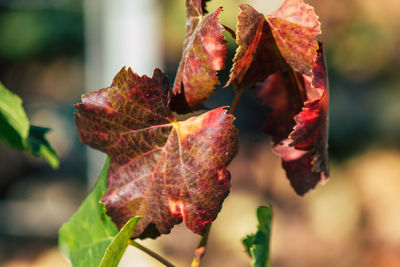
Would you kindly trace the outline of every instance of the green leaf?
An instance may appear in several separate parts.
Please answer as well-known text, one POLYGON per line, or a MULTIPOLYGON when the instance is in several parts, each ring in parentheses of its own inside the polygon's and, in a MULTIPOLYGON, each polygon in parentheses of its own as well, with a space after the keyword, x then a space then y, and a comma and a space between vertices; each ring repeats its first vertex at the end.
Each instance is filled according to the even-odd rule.
POLYGON ((108 247, 104 256, 101 262, 100 267, 117 267, 126 249, 129 244, 130 240, 138 221, 139 221, 140 217, 135 217, 130 219, 120 231, 108 247))
POLYGON ((270 267, 270 244, 271 226, 273 214, 272 209, 269 205, 268 207, 261 206, 257 208, 258 230, 255 234, 251 234, 242 239, 242 242, 245 248, 247 253, 252 257, 252 267, 270 267))
POLYGON ((28 119, 22 106, 22 101, 19 97, 8 90, 0 83, 0 128, 2 129, 0 132, 0 139, 8 145, 14 148, 19 149, 24 149, 24 140, 28 137, 29 129, 29 124, 28 119))
POLYGON ((59 164, 59 159, 56 153, 47 140, 46 140, 45 135, 50 129, 35 126, 31 126, 22 105, 22 100, 15 94, 7 90, 0 82, 0 140, 11 147, 20 150, 25 150, 38 157, 43 157, 53 168, 57 168, 59 164))
POLYGON ((108 158, 104 167, 94 188, 78 210, 71 218, 68 222, 63 225, 59 232, 59 247, 61 251, 71 262, 73 266, 98 267, 107 249, 112 242, 114 238, 118 234, 118 230, 112 221, 105 213, 104 205, 100 204, 99 201, 106 189, 106 182, 109 164, 108 158))
POLYGON ((251 253, 250 249, 253 245, 255 240, 255 234, 250 234, 248 235, 244 238, 242 240, 243 245, 245 246, 245 249, 248 255, 251 257, 251 253))
POLYGON ((59 159, 55 151, 46 139, 44 135, 50 131, 50 128, 45 128, 31 125, 29 132, 29 135, 27 139, 28 146, 27 149, 33 155, 38 157, 42 157, 48 162, 50 166, 54 168, 58 168, 59 163, 59 159))

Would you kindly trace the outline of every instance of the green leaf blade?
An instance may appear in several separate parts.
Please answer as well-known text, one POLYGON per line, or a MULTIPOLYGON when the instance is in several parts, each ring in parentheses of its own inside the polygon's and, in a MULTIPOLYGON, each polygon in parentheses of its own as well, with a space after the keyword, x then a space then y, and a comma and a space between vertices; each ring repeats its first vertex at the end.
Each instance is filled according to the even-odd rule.
POLYGON ((117 267, 126 249, 130 242, 130 239, 140 218, 138 215, 137 217, 131 218, 120 231, 108 247, 104 256, 100 264, 100 267, 117 267))
POLYGON ((22 140, 28 137, 29 128, 29 124, 28 119, 22 105, 22 100, 15 94, 5 88, 3 84, 0 83, 0 128, 2 129, 0 132, 0 139, 10 146, 17 149, 24 149, 22 140))
POLYGON ((0 129, 1 127, 0 136, 0 141, 4 143, 8 146, 15 149, 20 150, 24 150, 25 145, 20 135, 8 122, 6 118, 3 114, 0 114, 0 129))
POLYGON ((37 157, 43 157, 49 164, 54 169, 58 168, 59 164, 59 159, 55 151, 46 139, 45 135, 50 129, 30 125, 29 121, 22 105, 22 101, 19 96, 6 89, 0 82, 0 140, 12 148, 20 150, 25 150, 37 157))
POLYGON ((118 233, 116 226, 112 222, 110 218, 105 214, 105 210, 103 205, 99 203, 99 200, 106 189, 106 182, 109 164, 109 158, 106 163, 99 177, 97 184, 78 210, 71 218, 68 222, 63 225, 59 232, 59 247, 61 251, 71 262, 72 266, 77 267, 77 266, 98 267, 108 247, 114 238, 118 233))
POLYGON ((49 164, 52 168, 57 169, 59 165, 59 158, 57 154, 46 139, 45 136, 50 130, 49 128, 45 128, 31 125, 29 131, 29 135, 27 139, 27 150, 33 155, 39 157, 43 157, 49 164))
POLYGON ((270 245, 271 227, 273 214, 271 206, 263 207, 265 206, 261 206, 257 208, 258 230, 255 234, 251 234, 242 239, 242 243, 244 246, 247 253, 252 259, 252 263, 251 263, 253 267, 270 267, 270 245))
POLYGON ((242 242, 245 248, 246 253, 251 257, 251 252, 250 250, 253 245, 255 241, 255 236, 254 234, 251 234, 247 235, 244 239, 243 237, 242 242))

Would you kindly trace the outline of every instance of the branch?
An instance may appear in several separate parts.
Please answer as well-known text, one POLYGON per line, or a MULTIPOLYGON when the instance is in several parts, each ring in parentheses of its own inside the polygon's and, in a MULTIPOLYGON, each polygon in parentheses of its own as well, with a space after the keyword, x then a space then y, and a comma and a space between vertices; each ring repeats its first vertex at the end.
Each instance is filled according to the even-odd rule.
POLYGON ((155 252, 147 248, 133 240, 130 240, 130 244, 135 247, 139 249, 149 255, 163 264, 168 267, 175 267, 174 265, 164 258, 155 252))
POLYGON ((232 38, 236 40, 236 34, 234 30, 227 26, 222 24, 222 25, 226 31, 230 34, 232 38))
POLYGON ((210 223, 207 227, 205 233, 200 240, 200 241, 195 251, 195 254, 191 264, 191 267, 198 267, 200 266, 201 258, 205 255, 205 251, 207 243, 210 230, 212 223, 210 223))
POLYGON ((235 96, 231 106, 231 108, 229 112, 229 114, 235 115, 234 114, 236 110, 241 97, 244 90, 242 89, 240 90, 235 90, 235 96))

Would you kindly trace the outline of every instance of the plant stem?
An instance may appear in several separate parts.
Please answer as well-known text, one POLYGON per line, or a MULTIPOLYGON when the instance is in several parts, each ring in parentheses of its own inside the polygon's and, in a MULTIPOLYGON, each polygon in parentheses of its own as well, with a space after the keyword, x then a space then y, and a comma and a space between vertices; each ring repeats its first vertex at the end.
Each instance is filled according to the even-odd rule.
POLYGON ((300 81, 298 76, 294 70, 292 68, 292 73, 296 83, 299 88, 301 92, 301 93, 305 93, 305 89, 303 85, 302 81, 300 81))
POLYGON ((236 110, 241 97, 244 90, 242 89, 240 90, 235 90, 235 96, 231 106, 231 110, 230 108, 229 114, 234 115, 234 114, 236 110))
POLYGON ((139 249, 149 255, 163 264, 168 267, 175 267, 174 265, 164 258, 155 252, 147 248, 133 240, 130 240, 130 244, 135 247, 139 249))
POLYGON ((207 244, 208 238, 210 231, 212 223, 210 223, 207 227, 205 233, 200 240, 200 241, 195 251, 195 254, 191 264, 191 267, 199 267, 200 265, 201 259, 204 255, 205 253, 205 249, 207 244))
POLYGON ((235 30, 233 30, 229 27, 225 25, 222 25, 227 32, 231 35, 234 40, 236 40, 236 35, 234 31, 235 30))

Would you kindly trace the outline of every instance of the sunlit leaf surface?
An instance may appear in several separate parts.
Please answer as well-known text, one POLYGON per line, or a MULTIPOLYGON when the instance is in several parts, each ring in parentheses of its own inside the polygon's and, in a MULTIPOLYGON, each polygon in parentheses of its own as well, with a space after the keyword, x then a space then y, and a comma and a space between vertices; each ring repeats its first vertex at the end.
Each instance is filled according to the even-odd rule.
POLYGON ((220 23, 218 18, 223 8, 219 8, 215 11, 209 14, 205 15, 205 1, 186 0, 187 13, 186 36, 184 43, 182 58, 180 62, 172 91, 170 108, 180 113, 185 113, 200 105, 205 100, 214 93, 214 88, 219 82, 216 72, 224 67, 227 51, 226 42, 223 35, 224 29, 220 23))
POLYGON ((265 16, 246 4, 240 5, 240 12, 238 17, 237 34, 236 32, 238 48, 234 59, 234 63, 228 84, 233 82, 238 90, 254 86, 257 82, 262 82, 270 75, 276 72, 284 72, 292 69, 300 73, 310 75, 316 60, 317 56, 318 43, 315 38, 320 34, 320 24, 313 8, 301 0, 286 0, 276 12, 265 16))
POLYGON ((202 234, 207 225, 215 219, 221 207, 223 201, 229 193, 230 175, 226 168, 238 150, 237 130, 233 125, 234 116, 226 114, 225 108, 218 108, 184 121, 176 121, 167 105, 168 79, 160 70, 156 69, 152 78, 145 76, 139 76, 130 70, 122 69, 116 76, 110 87, 82 96, 82 102, 76 105, 78 111, 75 120, 81 141, 96 149, 103 151, 111 157, 107 186, 107 190, 102 199, 108 214, 120 229, 130 217, 141 216, 133 236, 148 237, 155 237, 169 232, 172 227, 183 220, 189 229, 198 234, 202 234))

